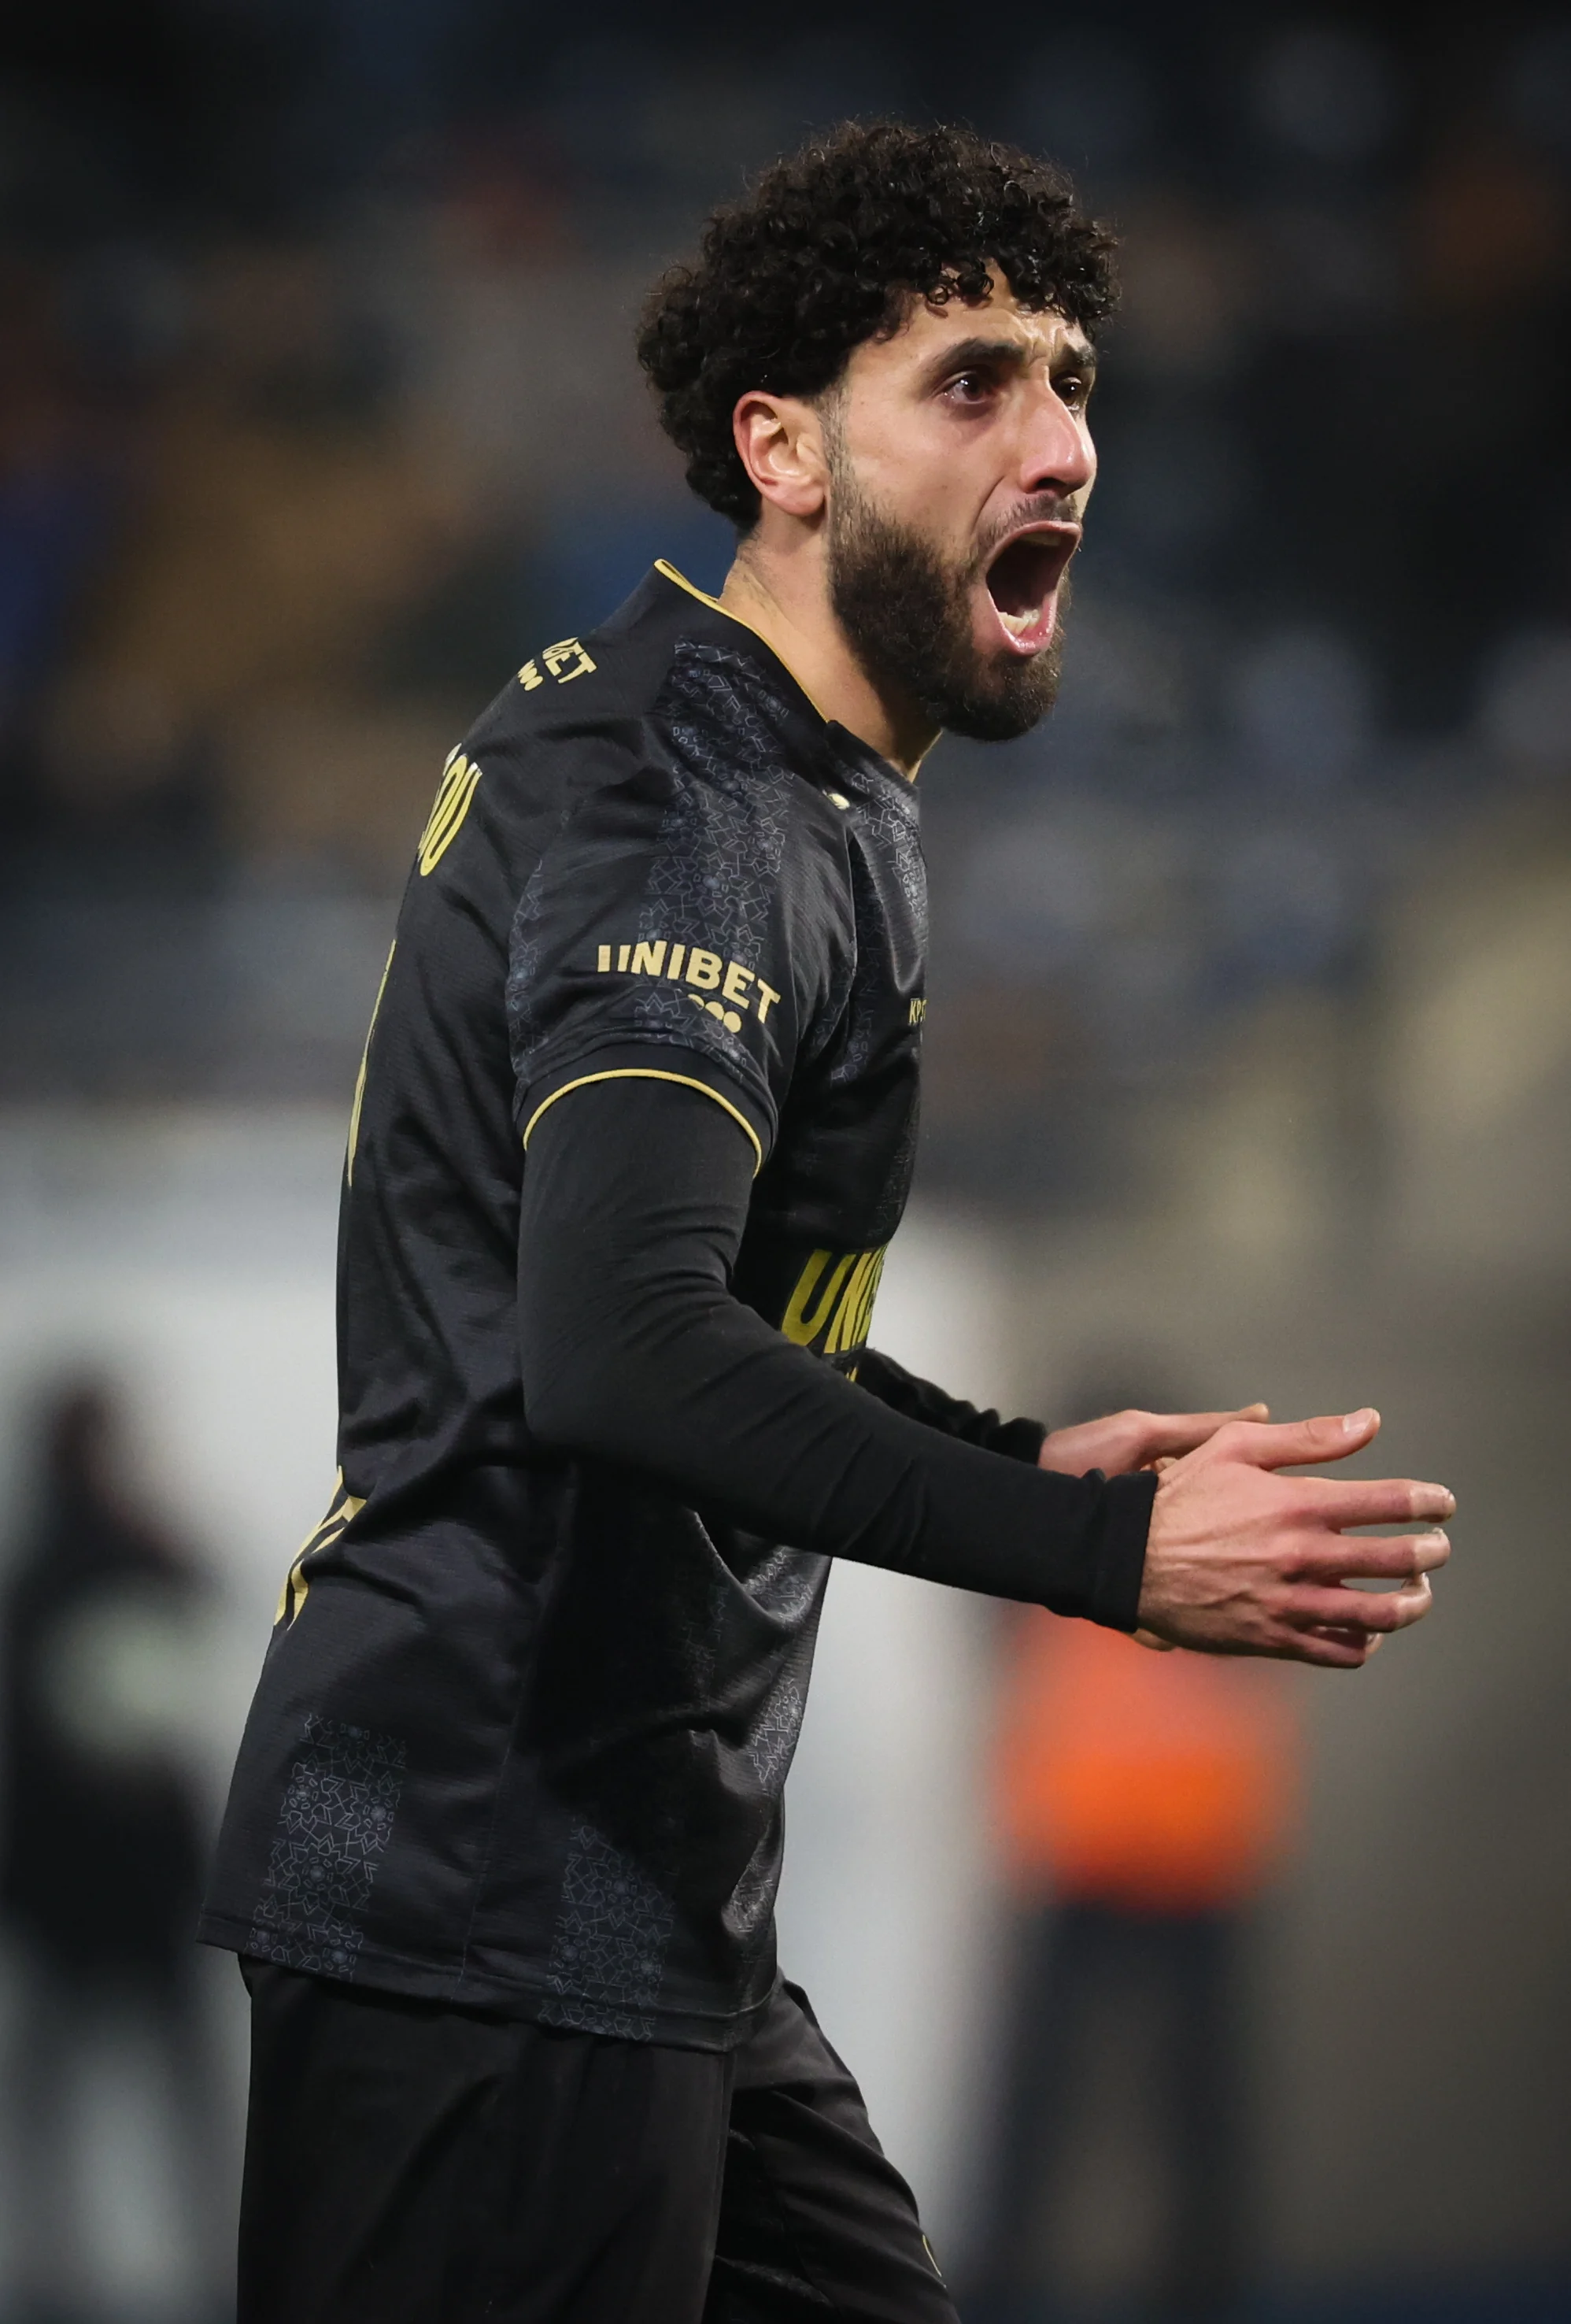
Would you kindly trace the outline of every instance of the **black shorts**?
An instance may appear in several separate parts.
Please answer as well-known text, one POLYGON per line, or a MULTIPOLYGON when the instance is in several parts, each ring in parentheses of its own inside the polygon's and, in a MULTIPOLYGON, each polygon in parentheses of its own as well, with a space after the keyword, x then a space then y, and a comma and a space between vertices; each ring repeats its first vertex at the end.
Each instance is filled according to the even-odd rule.
POLYGON ((630 2043, 430 2004, 249 1961, 243 1965, 253 1999, 253 2072, 240 2234, 238 2324, 786 2324, 835 2317, 857 2324, 956 2324, 955 2311, 923 2234, 912 2194, 873 2137, 859 2093, 795 1987, 778 1987, 755 2036, 730 2055, 630 2043))

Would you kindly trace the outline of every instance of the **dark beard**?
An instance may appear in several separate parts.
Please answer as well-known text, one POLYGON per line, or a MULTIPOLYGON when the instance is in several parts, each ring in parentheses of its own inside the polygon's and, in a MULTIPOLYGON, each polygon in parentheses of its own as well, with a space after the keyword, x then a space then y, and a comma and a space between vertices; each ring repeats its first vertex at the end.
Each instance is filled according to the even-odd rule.
POLYGON ((861 494, 842 459, 837 462, 827 540, 829 588, 832 608, 862 669, 876 685, 894 685, 916 703, 936 728, 983 741, 1012 740, 1034 727, 1053 706, 1060 682, 1061 613, 1068 604, 1068 578, 1060 585, 1061 623, 1049 645, 1030 659, 983 656, 973 641, 969 593, 986 558, 960 570, 946 568, 928 539, 887 516, 861 494))

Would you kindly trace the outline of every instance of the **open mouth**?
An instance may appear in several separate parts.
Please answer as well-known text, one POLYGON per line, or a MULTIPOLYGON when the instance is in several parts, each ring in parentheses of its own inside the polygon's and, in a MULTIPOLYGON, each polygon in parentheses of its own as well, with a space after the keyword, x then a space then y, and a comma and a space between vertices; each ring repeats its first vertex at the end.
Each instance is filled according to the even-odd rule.
POLYGON ((1050 643, 1055 624, 1057 588, 1080 536, 1078 525, 1054 525, 1015 535, 997 551, 985 576, 988 591, 1007 639, 1016 650, 1034 653, 1050 643))

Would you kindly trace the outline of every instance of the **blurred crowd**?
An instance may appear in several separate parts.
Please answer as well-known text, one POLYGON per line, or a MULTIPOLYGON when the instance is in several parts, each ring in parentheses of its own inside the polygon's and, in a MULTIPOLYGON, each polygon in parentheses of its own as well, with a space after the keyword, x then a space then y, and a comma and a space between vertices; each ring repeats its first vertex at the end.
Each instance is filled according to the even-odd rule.
POLYGON ((813 123, 874 108, 957 114, 1060 155, 1126 237, 1126 308, 1110 337, 1097 422, 1105 468, 1080 564, 1062 705, 1047 730, 1004 751, 946 743, 923 777, 936 916, 927 1184, 1070 1202, 1117 1169, 1120 1106, 1190 1073, 1222 1024, 1278 988, 1355 989, 1394 863, 1493 798, 1563 771, 1571 732, 1571 17, 1115 10, 1003 57, 922 14, 816 23, 766 60, 697 7, 660 24, 602 11, 594 29, 492 0, 165 1, 131 12, 71 0, 8 33, 0 291, 0 1090, 9 1096, 344 1093, 410 847, 446 749, 532 647, 595 622, 662 553, 712 587, 726 568, 730 530, 692 500, 653 424, 629 350, 639 293, 715 198, 813 123))

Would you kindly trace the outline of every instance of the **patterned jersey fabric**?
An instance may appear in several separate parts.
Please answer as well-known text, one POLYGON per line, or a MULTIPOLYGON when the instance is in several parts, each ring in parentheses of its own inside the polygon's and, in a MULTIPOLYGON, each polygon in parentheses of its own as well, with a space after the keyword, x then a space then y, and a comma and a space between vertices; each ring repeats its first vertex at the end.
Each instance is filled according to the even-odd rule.
POLYGON ((354 1101, 339 1234, 340 1473, 326 1515, 290 1571, 239 1760, 202 1931, 209 1941, 302 1969, 628 2037, 724 2048, 744 2037, 770 1993, 783 1788, 803 1709, 828 1560, 744 1532, 634 1472, 566 1456, 531 1439, 518 1360, 518 1226, 528 1140, 545 1111, 588 1080, 652 1074, 695 1086, 730 1114, 758 1167, 733 1290, 790 1340, 854 1372, 912 1169, 923 984, 924 892, 914 788, 813 706, 758 636, 661 567, 602 629, 535 654, 448 761, 404 899, 354 1101))

